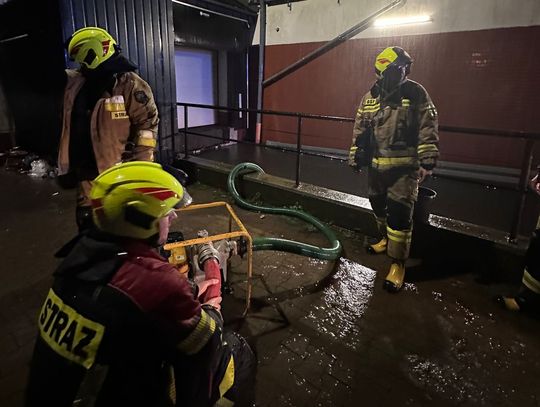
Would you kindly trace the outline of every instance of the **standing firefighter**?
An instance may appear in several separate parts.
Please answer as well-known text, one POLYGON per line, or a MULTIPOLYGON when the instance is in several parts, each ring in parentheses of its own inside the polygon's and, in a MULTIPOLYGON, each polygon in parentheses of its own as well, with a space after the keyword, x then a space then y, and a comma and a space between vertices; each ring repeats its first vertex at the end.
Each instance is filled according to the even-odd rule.
POLYGON ((236 334, 223 332, 223 321, 220 310, 221 296, 221 281, 218 260, 210 254, 201 260, 206 279, 197 287, 157 253, 155 247, 166 242, 171 222, 177 217, 174 208, 184 204, 188 195, 177 180, 155 163, 131 162, 116 165, 96 178, 91 192, 94 227, 85 231, 62 250, 66 256, 54 274, 54 281, 47 295, 38 319, 39 333, 33 354, 27 391, 26 406, 52 406, 59 407, 76 405, 115 406, 211 406, 218 402, 222 405, 250 405, 254 382, 255 358, 245 340, 236 334))
MULTIPOLYGON (((525 257, 525 266, 523 271, 521 288, 517 294, 512 296, 499 296, 496 299, 503 307, 511 311, 518 312, 526 312, 533 315, 540 316, 540 215, 535 229, 531 238, 525 257)), ((540 197, 540 167, 539 165, 536 176, 530 182, 530 188, 540 197)))
POLYGON ((80 70, 66 70, 66 84, 64 92, 62 128, 58 158, 59 182, 66 187, 78 187, 76 218, 80 230, 88 227, 91 222, 91 203, 89 197, 91 182, 96 176, 116 163, 134 160, 153 161, 153 154, 156 143, 158 123, 158 111, 149 85, 135 73, 137 66, 123 56, 119 47, 113 37, 106 31, 97 27, 86 27, 75 32, 67 42, 67 53, 70 58, 80 64, 80 70))
POLYGON ((387 48, 376 57, 375 68, 378 79, 371 89, 363 98, 357 112, 349 158, 349 165, 359 170, 363 167, 368 167, 369 199, 375 215, 380 235, 378 242, 370 245, 369 250, 374 253, 382 253, 386 251, 392 262, 389 272, 384 282, 384 288, 394 293, 402 287, 405 274, 405 262, 408 257, 412 235, 412 214, 418 191, 418 185, 432 172, 439 154, 438 149, 438 135, 437 112, 426 90, 418 83, 407 79, 412 61, 408 53, 401 48, 395 46, 387 48))

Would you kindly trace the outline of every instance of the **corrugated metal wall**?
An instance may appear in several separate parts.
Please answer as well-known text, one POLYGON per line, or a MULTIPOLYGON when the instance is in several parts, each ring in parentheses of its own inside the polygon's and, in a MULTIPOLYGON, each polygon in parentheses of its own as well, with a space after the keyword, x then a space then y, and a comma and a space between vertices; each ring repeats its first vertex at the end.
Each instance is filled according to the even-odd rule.
POLYGON ((139 66, 139 73, 151 86, 160 113, 159 144, 160 158, 162 162, 171 159, 171 136, 176 130, 176 98, 174 84, 174 36, 172 2, 168 0, 60 0, 60 10, 63 27, 63 36, 66 40, 75 30, 85 26, 98 26, 104 28, 114 37, 122 48, 124 54, 139 66))

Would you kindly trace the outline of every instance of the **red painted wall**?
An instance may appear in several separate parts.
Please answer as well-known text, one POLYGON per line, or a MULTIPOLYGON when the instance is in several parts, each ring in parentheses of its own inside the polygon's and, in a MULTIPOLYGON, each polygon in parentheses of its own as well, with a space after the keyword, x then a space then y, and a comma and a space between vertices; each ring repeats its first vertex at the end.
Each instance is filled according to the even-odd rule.
MULTIPOLYGON (((410 78, 424 84, 440 113, 440 124, 457 126, 504 130, 540 131, 540 26, 533 26, 411 36, 350 40, 336 48, 282 80, 265 89, 264 108, 270 110, 291 111, 352 117, 362 96, 370 87, 375 79, 373 65, 375 55, 388 45, 399 45, 406 49, 415 59, 410 78)), ((521 140, 495 138, 441 132, 441 160, 519 168, 524 144, 521 140)), ((340 124, 308 120, 303 125, 302 137, 304 145, 348 150, 351 137, 352 124, 340 124)), ((265 78, 269 77, 318 47, 321 42, 267 46, 265 78)), ((295 144, 296 121, 265 115, 263 123, 263 139, 295 144)))

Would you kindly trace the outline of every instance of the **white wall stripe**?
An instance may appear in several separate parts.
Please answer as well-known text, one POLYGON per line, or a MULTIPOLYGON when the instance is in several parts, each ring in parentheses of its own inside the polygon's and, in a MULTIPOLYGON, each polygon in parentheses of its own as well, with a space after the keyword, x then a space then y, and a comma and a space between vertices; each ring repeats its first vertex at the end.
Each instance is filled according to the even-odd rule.
MULTIPOLYGON (((405 5, 388 13, 384 17, 396 17, 426 14, 432 16, 433 22, 424 24, 387 28, 369 28, 354 38, 376 38, 394 36, 438 33, 540 25, 540 0, 408 0, 405 5)), ((291 11, 287 5, 268 7, 267 24, 267 44, 271 45, 328 41, 356 24, 372 13, 390 2, 390 0, 338 0, 308 0, 291 4, 291 11)), ((259 43, 258 25, 254 38, 254 45, 259 43)))

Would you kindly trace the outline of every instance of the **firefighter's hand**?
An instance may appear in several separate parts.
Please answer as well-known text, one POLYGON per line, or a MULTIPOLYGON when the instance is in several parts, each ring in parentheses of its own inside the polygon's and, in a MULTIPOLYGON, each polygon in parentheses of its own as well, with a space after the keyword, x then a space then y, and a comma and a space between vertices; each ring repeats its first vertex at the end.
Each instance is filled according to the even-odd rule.
POLYGON ((219 311, 221 310, 221 305, 222 297, 220 296, 218 297, 214 297, 206 301, 203 305, 209 305, 213 307, 219 311))
POLYGON ((197 284, 198 288, 198 295, 199 297, 205 293, 210 286, 214 285, 219 283, 219 279, 207 279, 209 280, 204 280, 200 282, 197 284))
POLYGON ((420 168, 418 174, 418 182, 421 183, 425 180, 427 176, 431 176, 433 173, 433 171, 431 170, 426 170, 425 168, 421 167, 420 168))

